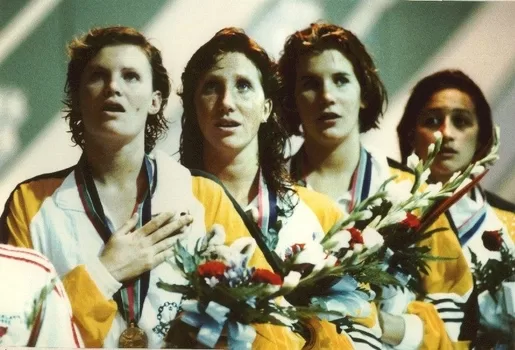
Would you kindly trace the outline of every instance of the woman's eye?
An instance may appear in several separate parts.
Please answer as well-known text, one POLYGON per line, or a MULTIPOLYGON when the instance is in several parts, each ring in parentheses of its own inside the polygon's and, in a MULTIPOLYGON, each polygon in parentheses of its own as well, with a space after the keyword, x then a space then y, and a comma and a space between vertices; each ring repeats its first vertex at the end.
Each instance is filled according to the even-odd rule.
POLYGON ((452 120, 454 125, 458 128, 463 128, 472 125, 473 123, 471 119, 468 115, 461 113, 456 113, 455 115, 454 113, 452 120))
POLYGON ((245 92, 249 90, 252 86, 250 82, 248 80, 244 79, 239 79, 236 83, 236 88, 241 92, 245 92))
POLYGON ((345 75, 341 74, 338 74, 334 76, 333 81, 336 86, 340 86, 344 85, 349 82, 349 80, 345 75))
POLYGON ((89 76, 88 81, 93 82, 99 81, 99 80, 103 79, 104 74, 100 71, 92 71, 89 76))
POLYGON ((433 129, 438 129, 442 123, 441 118, 434 113, 429 112, 424 115, 423 114, 422 122, 421 124, 425 127, 427 127, 433 129))
POLYGON ((310 78, 306 78, 302 80, 300 85, 302 90, 316 90, 319 86, 320 85, 317 79, 310 78))
POLYGON ((212 94, 216 92, 218 88, 218 85, 216 81, 210 80, 208 81, 206 81, 203 86, 202 91, 203 94, 212 94))
POLYGON ((123 76, 126 81, 131 81, 129 82, 135 81, 139 81, 139 74, 138 74, 135 72, 125 72, 123 76))

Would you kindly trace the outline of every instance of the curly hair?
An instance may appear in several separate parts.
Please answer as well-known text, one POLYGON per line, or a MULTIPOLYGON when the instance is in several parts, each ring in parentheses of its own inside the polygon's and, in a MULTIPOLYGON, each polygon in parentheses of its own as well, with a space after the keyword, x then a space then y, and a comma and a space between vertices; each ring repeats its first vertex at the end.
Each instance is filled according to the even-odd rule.
POLYGON ((473 102, 478 120, 479 128, 478 143, 483 147, 477 147, 475 158, 476 158, 489 149, 493 133, 493 121, 490 107, 484 95, 479 87, 473 80, 460 70, 448 69, 450 70, 442 70, 425 77, 416 84, 412 91, 397 129, 402 162, 405 163, 408 157, 413 151, 414 134, 418 117, 426 105, 434 94, 442 90, 452 88, 457 89, 468 95, 473 102))
POLYGON ((257 68, 261 74, 261 82, 265 97, 272 100, 272 112, 266 123, 261 124, 258 131, 258 159, 265 180, 270 189, 287 200, 285 196, 291 182, 285 166, 285 150, 288 140, 287 132, 278 119, 276 111, 278 104, 275 100, 279 86, 276 69, 276 65, 264 50, 241 29, 230 27, 219 31, 195 52, 187 64, 182 76, 182 90, 177 93, 181 97, 184 110, 182 116, 182 131, 180 139, 180 160, 182 164, 189 168, 203 169, 203 150, 204 138, 199 127, 194 99, 197 87, 204 74, 218 62, 223 54, 233 52, 243 53, 257 68))
POLYGON ((282 55, 278 63, 278 68, 282 83, 279 93, 282 110, 288 130, 291 134, 300 135, 300 129, 301 121, 296 106, 294 93, 295 89, 298 62, 301 56, 309 54, 316 54, 329 49, 335 49, 342 53, 351 63, 361 88, 361 98, 364 103, 364 108, 360 109, 359 115, 360 133, 378 127, 378 118, 384 113, 387 103, 387 94, 384 86, 378 75, 376 67, 371 57, 362 43, 352 32, 336 25, 324 23, 312 23, 310 26, 289 36, 285 43, 282 55))
POLYGON ((102 48, 109 46, 128 44, 140 47, 146 55, 152 68, 153 89, 161 92, 162 102, 160 109, 156 114, 149 114, 146 121, 145 138, 145 152, 149 153, 155 146, 156 142, 169 129, 163 113, 167 103, 171 88, 167 71, 163 64, 160 50, 151 44, 145 36, 133 28, 121 26, 93 28, 86 34, 71 41, 68 46, 69 59, 66 82, 64 91, 66 96, 63 102, 65 106, 65 118, 69 124, 72 142, 84 149, 84 126, 79 108, 79 91, 81 80, 81 76, 90 60, 94 58, 102 48))

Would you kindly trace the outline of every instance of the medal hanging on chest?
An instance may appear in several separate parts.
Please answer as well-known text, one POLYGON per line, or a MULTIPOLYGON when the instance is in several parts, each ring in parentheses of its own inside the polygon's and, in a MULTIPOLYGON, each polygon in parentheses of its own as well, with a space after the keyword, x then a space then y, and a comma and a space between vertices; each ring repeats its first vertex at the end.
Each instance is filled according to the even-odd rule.
POLYGON ((136 326, 135 322, 131 321, 129 327, 122 332, 119 338, 118 347, 121 348, 148 348, 148 338, 146 334, 143 330, 136 326))
MULTIPOLYGON (((145 332, 136 325, 141 315, 142 307, 148 291, 150 276, 150 272, 148 271, 128 283, 124 283, 122 288, 114 294, 113 298, 116 302, 119 310, 127 323, 127 328, 120 334, 118 346, 122 348, 144 348, 148 347, 148 338, 145 332)), ((85 210, 88 217, 105 243, 109 240, 113 230, 109 225, 92 176, 84 156, 80 161, 75 173, 79 194, 85 210)), ((155 173, 150 159, 146 155, 142 165, 142 170, 146 173, 148 187, 141 206, 136 202, 135 211, 140 211, 140 221, 137 226, 140 227, 147 223, 151 218, 151 193, 153 193, 155 183, 154 178, 155 173)))

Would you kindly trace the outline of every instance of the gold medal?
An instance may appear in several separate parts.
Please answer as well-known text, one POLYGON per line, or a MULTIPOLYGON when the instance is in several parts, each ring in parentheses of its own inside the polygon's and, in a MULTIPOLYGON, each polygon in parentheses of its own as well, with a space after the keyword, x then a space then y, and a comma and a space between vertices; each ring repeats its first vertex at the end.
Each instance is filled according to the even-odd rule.
POLYGON ((145 332, 140 328, 136 326, 135 322, 130 322, 129 327, 123 331, 119 338, 118 347, 123 348, 148 348, 148 338, 145 332))

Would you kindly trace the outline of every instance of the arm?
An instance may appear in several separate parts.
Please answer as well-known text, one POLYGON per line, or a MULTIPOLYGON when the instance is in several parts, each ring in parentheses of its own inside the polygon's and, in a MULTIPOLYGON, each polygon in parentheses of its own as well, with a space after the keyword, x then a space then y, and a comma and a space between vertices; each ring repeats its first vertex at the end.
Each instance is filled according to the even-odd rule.
MULTIPOLYGON (((433 305, 442 320, 443 327, 440 332, 442 342, 444 337, 453 344, 455 348, 466 348, 473 339, 477 333, 478 327, 476 320, 478 311, 475 298, 473 294, 474 289, 473 278, 456 235, 452 230, 440 231, 421 244, 431 247, 430 254, 434 256, 454 258, 450 260, 443 260, 427 261, 431 272, 423 277, 423 287, 426 292, 425 301, 433 305)), ((445 216, 441 215, 438 220, 428 230, 438 227, 451 227, 445 216)), ((426 322, 432 312, 427 311, 418 315, 426 322)), ((420 308, 420 304, 416 307, 407 308, 415 314, 420 308)), ((428 335, 427 329, 424 333, 424 344, 428 335)), ((431 324, 436 327, 436 321, 431 324)))
POLYGON ((28 345, 39 347, 52 347, 73 348, 82 347, 83 345, 81 337, 77 328, 73 321, 72 312, 69 300, 61 282, 55 274, 53 270, 53 281, 49 281, 47 288, 52 288, 50 292, 46 297, 43 303, 32 331, 31 340, 35 343, 28 345))
MULTIPOLYGON (((74 319, 80 331, 86 346, 91 347, 101 347, 117 311, 116 303, 101 292, 89 274, 84 265, 80 265, 61 277, 67 294, 71 303, 74 319)), ((43 201, 51 195, 61 182, 52 180, 51 184, 47 182, 34 184, 30 183, 20 185, 12 193, 5 207, 1 222, 3 229, 4 238, 10 245, 29 248, 33 248, 32 237, 41 227, 31 227, 32 220, 39 211, 43 201)))

